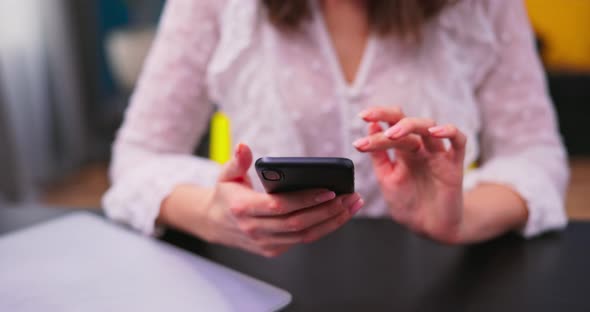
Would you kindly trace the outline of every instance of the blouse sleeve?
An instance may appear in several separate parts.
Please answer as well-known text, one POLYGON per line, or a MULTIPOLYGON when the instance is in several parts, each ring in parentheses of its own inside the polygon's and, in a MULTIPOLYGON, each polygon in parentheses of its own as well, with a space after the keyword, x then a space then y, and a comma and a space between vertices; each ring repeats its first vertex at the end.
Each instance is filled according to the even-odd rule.
POLYGON ((108 217, 127 224, 147 235, 152 234, 161 203, 174 187, 181 184, 213 185, 219 171, 218 166, 209 160, 192 156, 196 144, 206 129, 213 108, 208 98, 205 81, 207 66, 218 41, 218 22, 219 0, 169 0, 166 4, 157 35, 126 113, 124 122, 117 135, 113 148, 113 157, 110 169, 111 187, 103 198, 103 206, 108 217))
POLYGON ((497 39, 496 62, 477 91, 483 123, 481 135, 481 167, 465 176, 466 187, 471 188, 482 182, 503 184, 510 187, 523 197, 529 210, 529 218, 521 233, 527 237, 534 236, 545 231, 563 228, 567 222, 564 204, 569 172, 567 165, 567 157, 558 131, 555 113, 547 91, 545 77, 535 49, 534 39, 522 1, 506 0, 491 0, 487 2, 497 39))

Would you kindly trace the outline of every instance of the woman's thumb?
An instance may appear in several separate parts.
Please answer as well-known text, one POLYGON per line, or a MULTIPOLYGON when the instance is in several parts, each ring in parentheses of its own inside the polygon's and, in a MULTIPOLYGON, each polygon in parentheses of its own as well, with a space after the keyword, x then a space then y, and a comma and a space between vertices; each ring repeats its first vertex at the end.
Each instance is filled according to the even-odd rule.
POLYGON ((253 159, 252 153, 250 149, 246 144, 241 143, 236 146, 234 156, 225 166, 222 171, 219 178, 219 182, 244 182, 247 178, 247 172, 250 167, 252 163, 253 159))

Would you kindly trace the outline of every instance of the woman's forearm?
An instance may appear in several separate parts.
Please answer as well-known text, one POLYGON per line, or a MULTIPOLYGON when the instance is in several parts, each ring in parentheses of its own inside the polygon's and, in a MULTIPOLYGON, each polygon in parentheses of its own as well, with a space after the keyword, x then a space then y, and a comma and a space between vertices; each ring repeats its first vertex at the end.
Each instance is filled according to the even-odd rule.
POLYGON ((158 222, 165 225, 170 226, 194 235, 205 240, 209 240, 209 230, 206 213, 206 207, 210 202, 213 190, 209 188, 205 188, 192 185, 178 185, 162 203, 158 218, 158 222))
POLYGON ((463 225, 458 243, 473 243, 487 240, 512 230, 517 230, 523 228, 527 221, 528 217, 528 211, 526 203, 517 193, 507 186, 496 184, 481 184, 464 195, 464 204, 463 225))

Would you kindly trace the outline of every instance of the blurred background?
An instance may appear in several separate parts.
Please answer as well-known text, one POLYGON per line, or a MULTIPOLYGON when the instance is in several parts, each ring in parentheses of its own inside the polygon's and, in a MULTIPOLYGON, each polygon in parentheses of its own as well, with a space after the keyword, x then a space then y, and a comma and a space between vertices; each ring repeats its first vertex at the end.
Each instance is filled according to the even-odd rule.
MULTIPOLYGON (((0 0, 0 206, 40 204, 49 206, 99 209, 101 197, 108 187, 107 171, 111 144, 151 42, 165 0, 0 0)), ((567 203, 568 213, 572 219, 590 219, 590 202, 585 195, 590 189, 590 131, 586 129, 590 118, 590 0, 561 0, 557 6, 554 0, 526 0, 527 5, 538 40, 538 47, 547 71, 550 89, 559 117, 561 131, 570 154, 572 177, 567 203)), ((209 156, 206 138, 198 153, 209 156)))

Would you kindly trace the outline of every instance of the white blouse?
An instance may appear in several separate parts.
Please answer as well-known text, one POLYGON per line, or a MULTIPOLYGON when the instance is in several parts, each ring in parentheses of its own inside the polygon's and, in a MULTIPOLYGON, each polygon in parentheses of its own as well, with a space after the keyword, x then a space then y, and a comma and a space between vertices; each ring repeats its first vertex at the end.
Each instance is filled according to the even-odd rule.
MULTIPOLYGON (((416 42, 390 37, 371 36, 356 78, 351 85, 346 82, 317 4, 313 6, 313 19, 304 24, 300 34, 285 36, 268 22, 259 0, 168 0, 157 37, 114 145, 111 170, 112 186, 102 201, 108 217, 127 223, 145 234, 152 234, 162 200, 179 184, 213 186, 220 169, 216 163, 191 155, 204 130, 215 102, 230 117, 233 141, 250 144, 255 158, 263 156, 321 156, 348 157, 354 161, 356 168, 356 187, 367 203, 358 215, 376 217, 389 215, 373 172, 369 156, 355 150, 351 142, 366 135, 366 124, 356 115, 362 110, 375 105, 399 105, 408 116, 432 118, 441 124, 453 123, 468 136, 465 168, 479 159, 480 168, 465 172, 464 189, 468 190, 483 182, 499 183, 511 187, 527 201, 530 217, 523 232, 526 237, 565 226, 564 196, 568 178, 567 159, 556 125, 555 114, 548 96, 543 71, 536 54, 531 30, 522 1, 506 0, 463 0, 447 9, 437 18, 424 26, 423 41, 416 42)), ((255 174, 251 169, 252 180, 258 190, 263 190, 255 174)))

